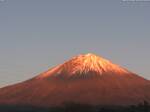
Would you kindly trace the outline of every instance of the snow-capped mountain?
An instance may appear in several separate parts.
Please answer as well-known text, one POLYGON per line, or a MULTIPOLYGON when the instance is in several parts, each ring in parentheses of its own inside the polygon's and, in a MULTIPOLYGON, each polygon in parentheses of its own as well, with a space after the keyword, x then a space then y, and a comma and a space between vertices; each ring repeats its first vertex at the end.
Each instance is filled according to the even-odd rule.
POLYGON ((58 106, 67 103, 71 102, 83 104, 98 105, 135 105, 141 103, 145 101, 150 102, 150 81, 143 78, 103 58, 92 54, 87 54, 83 55, 76 56, 69 60, 64 63, 50 69, 29 80, 13 85, 5 87, 0 89, 0 104, 27 105, 50 107, 51 106, 58 106))
POLYGON ((72 58, 72 59, 68 61, 63 64, 57 66, 40 75, 38 78, 44 78, 53 76, 55 77, 59 77, 59 75, 62 79, 62 75, 63 73, 64 75, 63 77, 66 78, 76 77, 77 73, 79 76, 80 77, 89 77, 86 75, 90 72, 92 72, 99 76, 109 73, 114 73, 118 75, 120 75, 129 74, 130 72, 118 66, 103 58, 90 53, 89 53, 85 55, 80 55, 72 58))

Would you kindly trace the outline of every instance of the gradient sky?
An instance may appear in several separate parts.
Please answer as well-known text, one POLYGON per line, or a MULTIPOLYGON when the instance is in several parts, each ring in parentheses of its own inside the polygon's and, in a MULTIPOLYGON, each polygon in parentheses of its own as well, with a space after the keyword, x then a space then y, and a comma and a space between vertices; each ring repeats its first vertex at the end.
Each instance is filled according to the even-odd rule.
POLYGON ((53 66, 60 64, 69 59, 73 56, 80 54, 90 53, 94 53, 110 60, 115 63, 120 65, 150 80, 150 12, 150 2, 124 2, 120 0, 0 0, 0 87, 26 80, 35 76, 53 66))

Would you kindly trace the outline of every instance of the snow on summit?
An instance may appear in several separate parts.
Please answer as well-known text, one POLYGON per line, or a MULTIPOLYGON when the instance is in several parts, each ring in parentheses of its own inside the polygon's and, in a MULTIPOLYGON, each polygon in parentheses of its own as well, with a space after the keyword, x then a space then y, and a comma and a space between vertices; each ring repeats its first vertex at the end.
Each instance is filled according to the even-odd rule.
POLYGON ((68 61, 63 64, 57 66, 51 69, 46 72, 42 73, 39 77, 41 78, 44 77, 55 76, 53 75, 58 76, 62 74, 66 74, 64 75, 68 77, 70 76, 73 76, 77 74, 82 74, 80 75, 84 74, 84 75, 90 72, 93 72, 99 75, 102 75, 106 73, 124 74, 128 73, 128 71, 115 64, 114 64, 107 60, 94 54, 90 53, 83 55, 79 55, 74 57, 68 61))

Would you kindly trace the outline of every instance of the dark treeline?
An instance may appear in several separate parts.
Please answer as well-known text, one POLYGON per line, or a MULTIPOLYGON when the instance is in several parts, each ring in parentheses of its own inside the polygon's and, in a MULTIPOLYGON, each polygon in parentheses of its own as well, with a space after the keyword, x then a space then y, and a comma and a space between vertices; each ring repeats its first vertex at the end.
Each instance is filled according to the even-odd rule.
POLYGON ((110 107, 106 106, 92 106, 83 104, 71 103, 67 103, 62 107, 45 108, 34 107, 28 106, 19 106, 2 105, 0 107, 0 112, 150 112, 150 106, 145 100, 143 104, 136 105, 136 106, 134 105, 126 107, 122 107, 108 106, 110 107))

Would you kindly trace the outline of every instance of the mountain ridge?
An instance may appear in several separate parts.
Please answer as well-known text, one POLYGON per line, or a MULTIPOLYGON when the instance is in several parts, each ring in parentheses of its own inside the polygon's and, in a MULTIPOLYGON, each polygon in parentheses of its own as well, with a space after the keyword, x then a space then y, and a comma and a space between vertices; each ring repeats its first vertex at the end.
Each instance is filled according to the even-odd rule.
POLYGON ((51 69, 46 72, 45 72, 39 76, 37 77, 40 78, 49 77, 49 73, 51 75, 54 71, 55 73, 57 72, 57 74, 55 74, 55 76, 59 76, 60 73, 61 75, 63 71, 66 75, 67 73, 66 77, 70 77, 74 75, 75 74, 87 74, 89 72, 95 72, 95 74, 101 75, 103 74, 116 72, 118 74, 127 74, 131 73, 127 70, 115 64, 114 64, 108 60, 105 59, 94 54, 90 53, 83 55, 79 55, 72 58, 68 61, 63 64, 57 66, 51 69))
POLYGON ((64 103, 71 102, 82 104, 97 105, 124 105, 122 106, 131 105, 136 105, 145 101, 150 102, 150 81, 147 80, 115 64, 113 64, 109 61, 100 57, 100 58, 95 55, 91 54, 81 55, 75 57, 68 61, 63 64, 57 66, 45 72, 44 72, 37 76, 24 82, 9 86, 0 89, 0 104, 13 105, 30 105, 43 107, 60 106, 64 105, 64 103), (106 65, 102 63, 102 60, 107 63, 106 65), (121 69, 121 72, 118 73, 118 69, 121 69), (117 71, 113 72, 112 70, 116 70, 117 66, 117 71), (78 72, 79 69, 83 72, 78 72), (95 66, 98 67, 99 68, 95 68, 95 66), (97 70, 100 71, 101 72, 97 72, 97 70), (94 63, 93 65, 90 63, 94 63), (103 69, 100 67, 104 67, 103 69))

